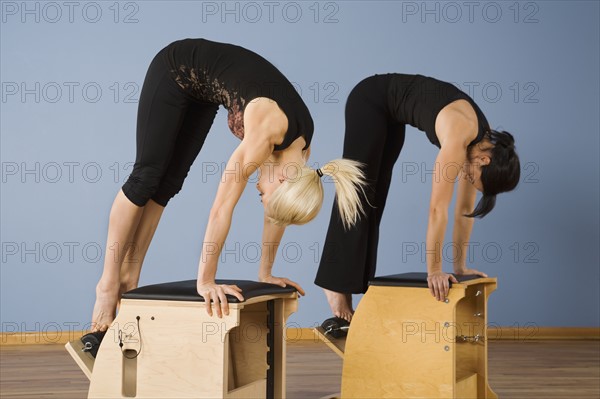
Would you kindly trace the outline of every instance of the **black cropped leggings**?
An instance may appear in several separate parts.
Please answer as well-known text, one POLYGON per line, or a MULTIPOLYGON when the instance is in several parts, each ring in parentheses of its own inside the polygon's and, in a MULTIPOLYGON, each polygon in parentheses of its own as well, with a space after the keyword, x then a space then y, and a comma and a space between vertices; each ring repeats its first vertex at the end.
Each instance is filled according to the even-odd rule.
POLYGON ((188 94, 171 78, 164 50, 156 55, 149 67, 141 91, 138 109, 136 139, 137 145, 135 163, 131 174, 122 189, 127 198, 137 206, 144 206, 150 198, 161 206, 166 206, 169 200, 180 191, 191 166, 201 149, 218 110, 218 104, 199 102, 188 94))
POLYGON ((337 208, 337 201, 334 203, 320 264, 315 281, 317 285, 333 291, 345 293, 362 293, 366 291, 369 280, 374 277, 375 272, 380 225, 392 176, 393 167, 403 147, 405 136, 405 125, 397 122, 390 115, 387 95, 389 84, 389 75, 376 75, 360 82, 351 92, 347 100, 345 111, 345 133, 343 157, 364 163, 368 185, 366 192, 369 203, 363 197, 363 205, 366 215, 362 217, 354 227, 345 231, 337 208))

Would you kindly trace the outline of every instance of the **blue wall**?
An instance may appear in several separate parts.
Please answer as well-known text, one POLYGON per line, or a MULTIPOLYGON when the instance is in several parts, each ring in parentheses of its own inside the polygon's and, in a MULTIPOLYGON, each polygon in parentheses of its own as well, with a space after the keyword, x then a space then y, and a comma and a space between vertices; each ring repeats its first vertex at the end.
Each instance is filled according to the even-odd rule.
MULTIPOLYGON (((127 175, 133 159, 137 98, 148 64, 156 52, 171 41, 191 36, 240 44, 268 58, 296 84, 313 115, 316 124, 311 161, 318 165, 342 154, 344 100, 353 86, 367 75, 389 72, 421 73, 456 83, 476 100, 494 127, 514 132, 523 167, 522 181, 516 192, 500 196, 496 210, 474 226, 469 264, 499 278, 499 289, 491 298, 490 321, 500 325, 599 326, 599 2, 591 1, 480 2, 340 1, 210 2, 194 1, 74 2, 2 2, 1 51, 2 110, 1 125, 2 188, 1 193, 1 318, 3 331, 84 329, 93 308, 95 284, 100 277, 110 204, 127 175)), ((168 206, 146 259, 140 284, 195 278, 207 216, 220 177, 211 172, 227 159, 239 141, 228 130, 223 108, 182 192, 168 206)), ((378 274, 425 270, 424 247, 432 166, 437 152, 421 132, 409 127, 405 147, 397 164, 381 233, 378 274)), ((297 326, 310 327, 330 315, 323 293, 313 283, 333 201, 334 187, 329 183, 323 212, 311 225, 288 228, 277 258, 274 272, 300 282, 308 292, 291 321, 297 326)), ((258 265, 256 250, 261 234, 262 209, 255 189, 248 189, 238 205, 217 277, 255 279, 258 265)), ((449 246, 444 269, 451 271, 449 246)))

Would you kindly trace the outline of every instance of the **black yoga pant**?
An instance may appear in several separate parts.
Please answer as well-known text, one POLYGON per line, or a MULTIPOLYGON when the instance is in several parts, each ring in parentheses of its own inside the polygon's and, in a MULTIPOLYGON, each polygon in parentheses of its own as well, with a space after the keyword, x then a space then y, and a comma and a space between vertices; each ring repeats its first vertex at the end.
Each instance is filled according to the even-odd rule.
POLYGON ((345 293, 362 293, 366 291, 369 280, 374 277, 376 264, 379 228, 387 197, 392 176, 393 167, 403 147, 405 135, 405 125, 397 122, 390 115, 387 96, 389 84, 389 75, 377 75, 361 81, 351 92, 347 100, 345 111, 345 133, 343 157, 364 163, 368 185, 366 192, 370 205, 363 197, 363 205, 366 213, 353 228, 345 231, 337 207, 337 201, 333 203, 333 208, 320 264, 315 281, 317 285, 333 291, 345 293))
POLYGON ((122 189, 127 198, 137 206, 143 206, 151 199, 162 206, 166 206, 169 200, 179 192, 192 164, 200 151, 218 110, 218 104, 199 102, 182 90, 171 77, 164 50, 157 54, 150 65, 143 84, 138 107, 136 139, 137 143, 135 163, 131 174, 122 189))

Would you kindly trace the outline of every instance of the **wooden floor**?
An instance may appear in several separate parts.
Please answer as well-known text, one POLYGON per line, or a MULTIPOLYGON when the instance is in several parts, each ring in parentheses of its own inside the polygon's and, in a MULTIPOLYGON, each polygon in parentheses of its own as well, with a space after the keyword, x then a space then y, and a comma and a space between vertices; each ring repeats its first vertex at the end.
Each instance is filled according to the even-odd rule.
MULTIPOLYGON (((489 343, 489 358, 490 384, 501 399, 516 398, 566 399, 579 398, 600 399, 600 341, 494 341, 489 343)), ((86 398, 88 380, 71 359, 62 345, 33 345, 29 346, 8 346, 0 348, 0 398, 86 398)), ((288 343, 288 398, 317 398, 339 391, 342 364, 340 359, 323 344, 310 341, 288 343)))

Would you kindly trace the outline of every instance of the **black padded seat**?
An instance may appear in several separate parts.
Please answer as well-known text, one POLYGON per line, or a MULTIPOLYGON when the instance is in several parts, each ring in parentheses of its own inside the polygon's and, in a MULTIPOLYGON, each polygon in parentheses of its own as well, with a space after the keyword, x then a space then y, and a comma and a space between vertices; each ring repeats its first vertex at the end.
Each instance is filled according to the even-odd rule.
MULTIPOLYGON (((197 293, 196 286, 197 280, 186 280, 183 281, 164 283, 145 286, 134 289, 124 293, 122 297, 126 299, 158 300, 177 301, 185 301, 204 302, 204 298, 197 293)), ((222 280, 216 279, 217 284, 237 285, 242 291, 242 295, 245 300, 264 295, 286 294, 296 292, 295 288, 290 286, 284 287, 267 283, 244 280, 222 280)), ((241 302, 235 296, 227 295, 228 302, 233 303, 237 303, 241 302)))
MULTIPOLYGON (((405 273, 385 276, 375 277, 373 280, 369 281, 369 285, 380 286, 394 286, 417 287, 428 287, 427 280, 427 272, 412 272, 410 273, 405 273)), ((460 282, 481 278, 483 278, 477 275, 452 275, 460 282)), ((453 283, 449 281, 451 287, 453 283)))

